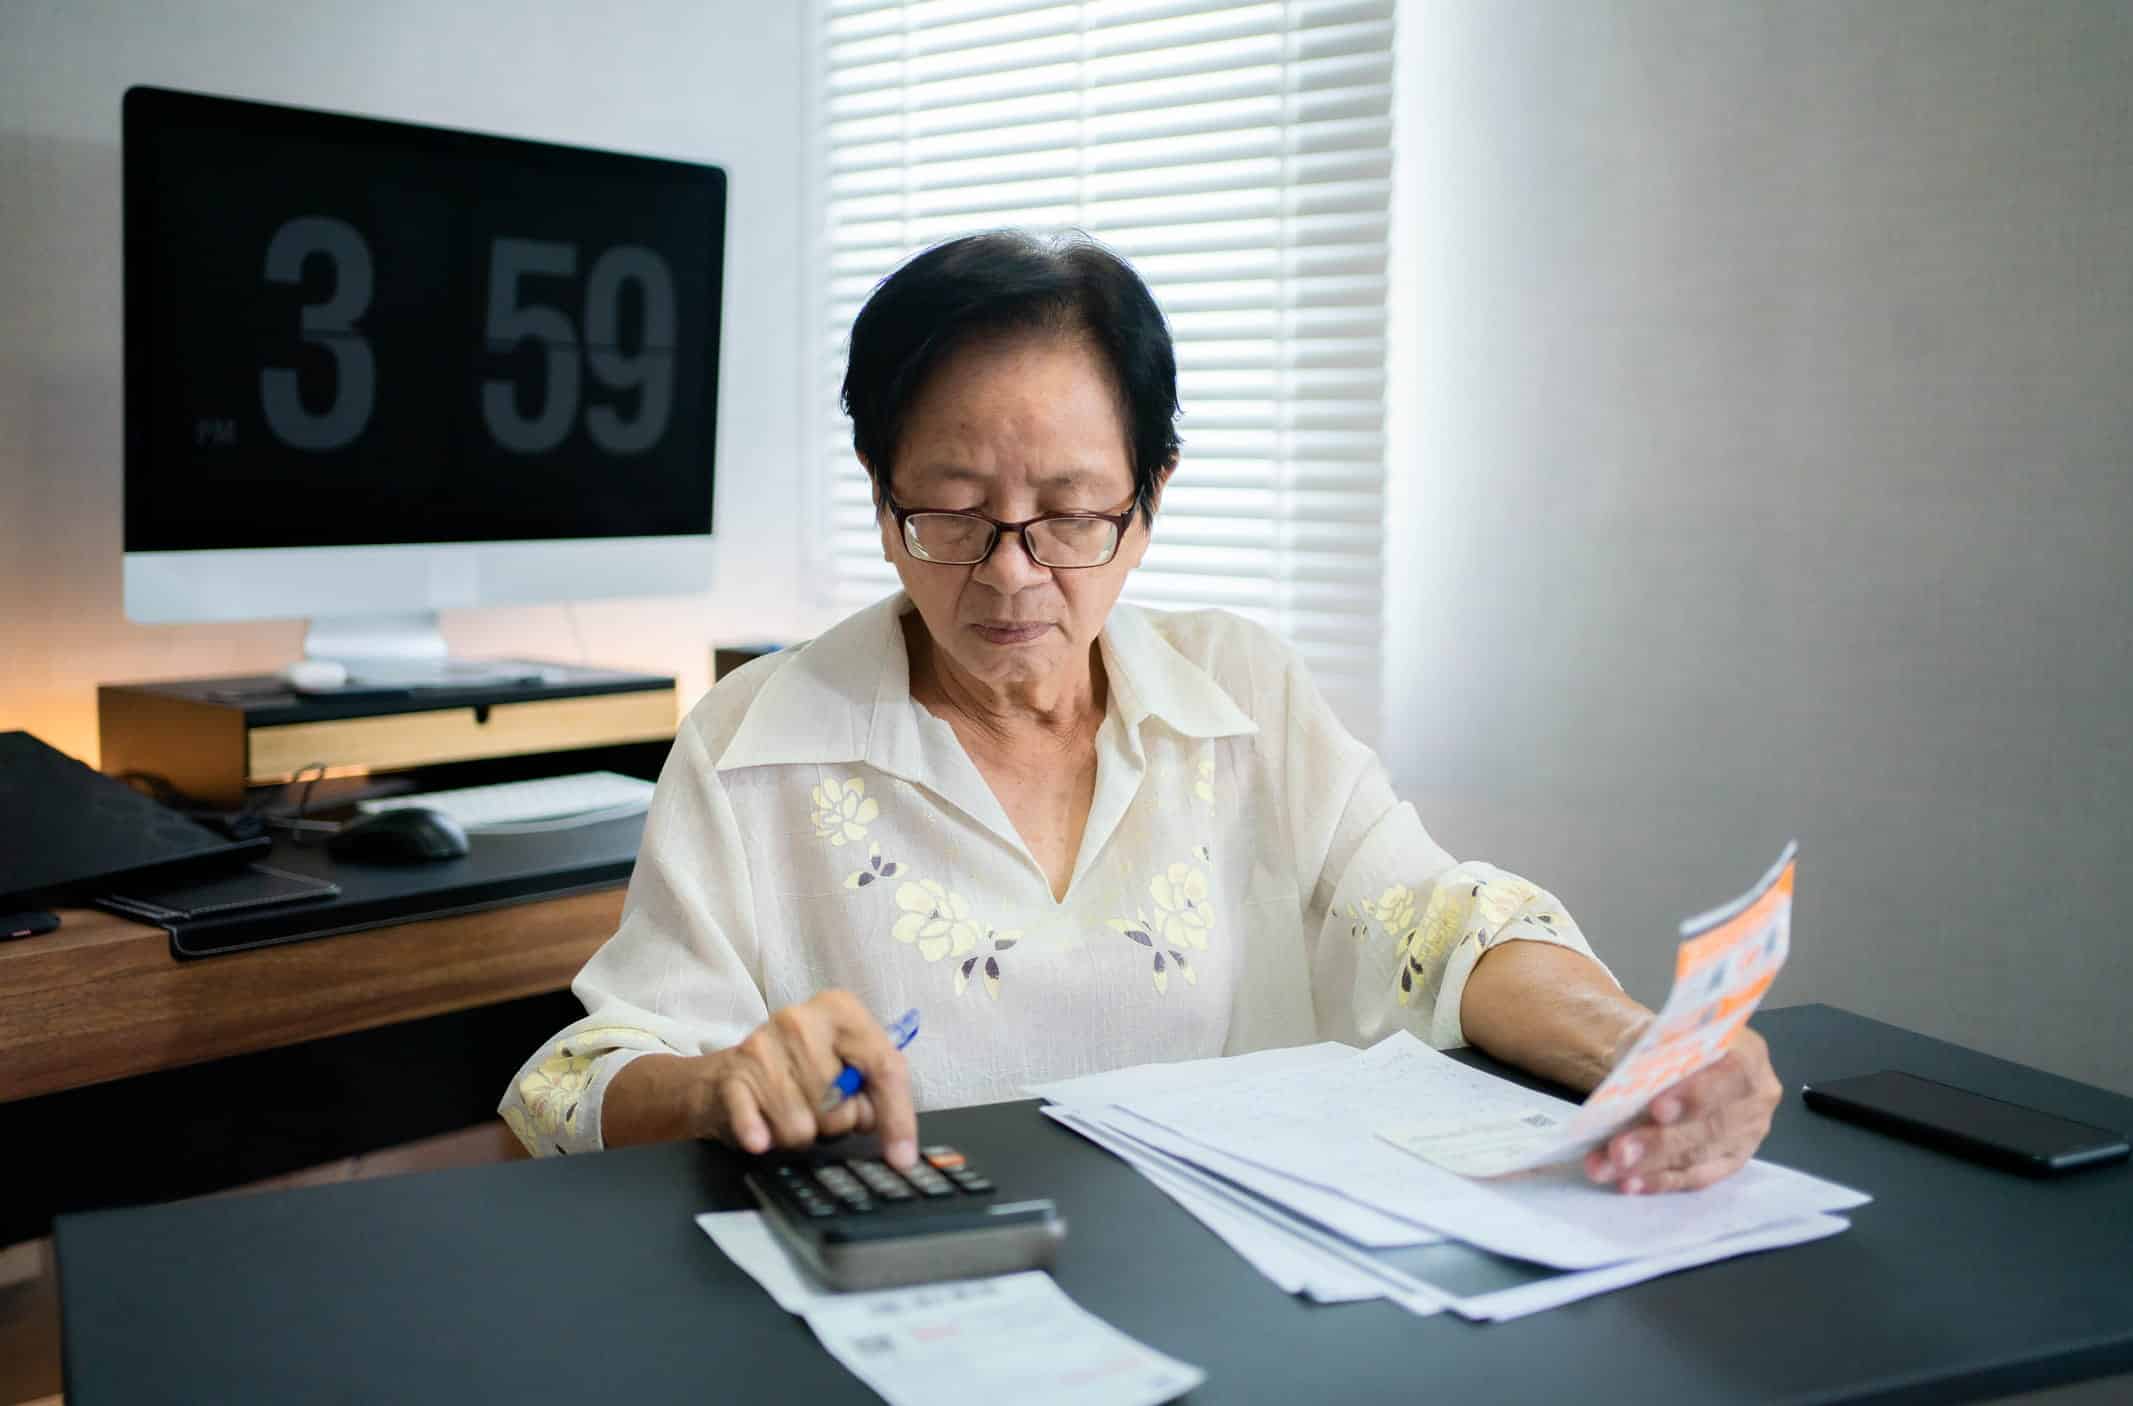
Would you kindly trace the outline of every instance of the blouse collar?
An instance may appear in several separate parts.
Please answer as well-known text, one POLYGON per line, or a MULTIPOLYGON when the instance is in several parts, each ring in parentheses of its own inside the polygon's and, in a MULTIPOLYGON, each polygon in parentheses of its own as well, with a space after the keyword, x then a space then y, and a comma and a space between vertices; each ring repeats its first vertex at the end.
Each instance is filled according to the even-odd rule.
MULTIPOLYGON (((915 715, 900 617, 913 606, 901 591, 852 615, 794 652, 763 686, 715 767, 720 772, 761 765, 866 763, 891 774, 929 783, 940 759, 931 755, 938 743, 915 715)), ((1212 738, 1254 734, 1259 729, 1218 682, 1161 636, 1138 606, 1115 604, 1098 641, 1106 662, 1112 714, 1134 735, 1150 717, 1187 737, 1212 738)))

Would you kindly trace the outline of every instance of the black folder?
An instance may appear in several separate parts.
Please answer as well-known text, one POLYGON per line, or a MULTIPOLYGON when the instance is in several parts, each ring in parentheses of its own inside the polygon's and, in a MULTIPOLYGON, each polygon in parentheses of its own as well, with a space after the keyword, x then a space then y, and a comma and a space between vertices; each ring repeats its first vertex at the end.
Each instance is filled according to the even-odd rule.
POLYGON ((61 901, 89 899, 112 889, 120 878, 178 877, 240 867, 272 849, 269 837, 234 841, 57 751, 25 731, 0 732, 0 908, 50 906, 61 901))
POLYGON ((178 880, 160 879, 119 881, 116 891, 97 898, 97 907, 165 927, 289 904, 314 902, 338 896, 342 889, 335 883, 256 862, 233 873, 189 877, 178 880))

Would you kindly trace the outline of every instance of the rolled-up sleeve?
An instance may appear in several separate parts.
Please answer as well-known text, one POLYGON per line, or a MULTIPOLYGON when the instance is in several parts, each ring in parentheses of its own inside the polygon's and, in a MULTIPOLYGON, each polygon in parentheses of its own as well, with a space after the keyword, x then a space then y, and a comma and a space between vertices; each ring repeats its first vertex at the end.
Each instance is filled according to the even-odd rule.
POLYGON ((616 1073, 634 1059, 657 1052, 691 1055, 732 1047, 766 1018, 746 856, 734 813, 706 746, 698 718, 692 717, 682 728, 659 779, 618 929, 579 973, 572 987, 588 1014, 545 1043, 514 1074, 497 1110, 521 1142, 536 1156, 600 1150, 604 1094, 616 1073))
POLYGON ((1401 1027, 1444 1049, 1465 1044, 1460 1012, 1467 980, 1484 952, 1507 941, 1528 940, 1558 945, 1599 961, 1563 905, 1545 889, 1486 862, 1458 862, 1430 836, 1413 806, 1397 800, 1376 754, 1346 732, 1298 662, 1291 661, 1280 706, 1291 840, 1296 845, 1298 873, 1309 886, 1303 918, 1310 959, 1314 1013, 1319 1038, 1367 1045, 1401 1027))

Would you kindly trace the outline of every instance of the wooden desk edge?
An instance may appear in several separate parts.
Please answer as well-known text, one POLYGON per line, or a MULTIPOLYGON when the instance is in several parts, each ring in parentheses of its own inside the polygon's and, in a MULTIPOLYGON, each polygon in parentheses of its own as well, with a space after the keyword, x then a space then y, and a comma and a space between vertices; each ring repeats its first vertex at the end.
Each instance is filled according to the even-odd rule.
POLYGON ((619 887, 191 961, 174 959, 164 931, 93 910, 64 910, 60 930, 0 948, 0 1103, 566 988, 618 924, 625 890, 619 887))

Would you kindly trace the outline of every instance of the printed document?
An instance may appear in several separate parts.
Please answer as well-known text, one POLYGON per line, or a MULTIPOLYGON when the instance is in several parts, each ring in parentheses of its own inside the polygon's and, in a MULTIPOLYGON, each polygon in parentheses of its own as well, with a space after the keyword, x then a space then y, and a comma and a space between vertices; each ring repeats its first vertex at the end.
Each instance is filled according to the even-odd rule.
POLYGON ((1368 1249, 1324 1230, 1267 1199, 1159 1149, 1096 1117, 1093 1109, 1077 1110, 1054 1104, 1044 1109, 1045 1114, 1115 1154, 1139 1171, 1286 1293, 1299 1294, 1323 1304, 1392 1297, 1420 1316, 1436 1313, 1443 1305, 1444 1297, 1380 1263, 1368 1249))
POLYGON ((1045 1272, 1033 1270, 1010 1275, 839 1297, 808 1312, 807 1323, 829 1352, 893 1406, 935 1406, 952 1401, 1011 1402, 1027 1406, 1158 1406, 1198 1387, 1206 1373, 1148 1348, 1075 1304, 1045 1272))
POLYGON ((1788 953, 1797 846, 1792 844, 1754 888, 1728 905, 1683 923, 1672 992, 1664 1006, 1631 1049, 1583 1103, 1561 1118, 1540 1110, 1478 1117, 1460 1109, 1432 1110, 1427 1118, 1395 1121, 1378 1129, 1389 1142, 1446 1170, 1470 1177, 1493 1177, 1579 1158, 1641 1115, 1656 1094, 1719 1060, 1775 979, 1788 953))
POLYGON ((1361 1245, 1378 1249, 1432 1243, 1441 1237, 1429 1227, 1381 1212, 1343 1195, 1206 1146, 1197 1145, 1117 1107, 1130 1096, 1177 1095, 1188 1096, 1277 1074, 1303 1075, 1344 1065, 1359 1053, 1352 1047, 1332 1041, 1315 1045, 1180 1062, 1149 1064, 1030 1086, 1027 1091, 1130 1137, 1135 1143, 1185 1161, 1361 1245))
POLYGON ((1465 1318, 1482 1321, 1505 1321, 1721 1260, 1825 1238, 1849 1228, 1847 1220, 1831 1215, 1811 1215, 1716 1240, 1697 1247, 1583 1271, 1556 1272, 1488 1257, 1465 1246, 1449 1245, 1423 1255, 1389 1255, 1417 1280, 1441 1291, 1452 1311, 1465 1318), (1464 1253, 1472 1262, 1460 1265, 1454 1257, 1464 1253))
POLYGON ((1546 1112, 1556 1116, 1572 1106, 1460 1064, 1403 1030, 1334 1068, 1304 1068, 1184 1094, 1129 1099, 1119 1107, 1180 1137, 1498 1253, 1563 1269, 1583 1269, 1683 1249, 1787 1219, 1845 1209, 1869 1199, 1847 1188, 1758 1161, 1718 1185, 1692 1195, 1633 1197, 1587 1182, 1576 1165, 1484 1182, 1453 1174, 1408 1154, 1374 1135, 1389 1111, 1405 1107, 1457 1114, 1472 1120, 1546 1112))
POLYGON ((1079 1307, 1042 1270, 874 1291, 843 1292, 828 1288, 786 1250, 755 1211, 699 1214, 697 1225, 786 1310, 801 1316, 829 1352, 893 1406, 929 1406, 960 1399, 1010 1401, 1038 1406, 1155 1406, 1192 1390, 1206 1380, 1204 1371, 1153 1350, 1079 1307))

